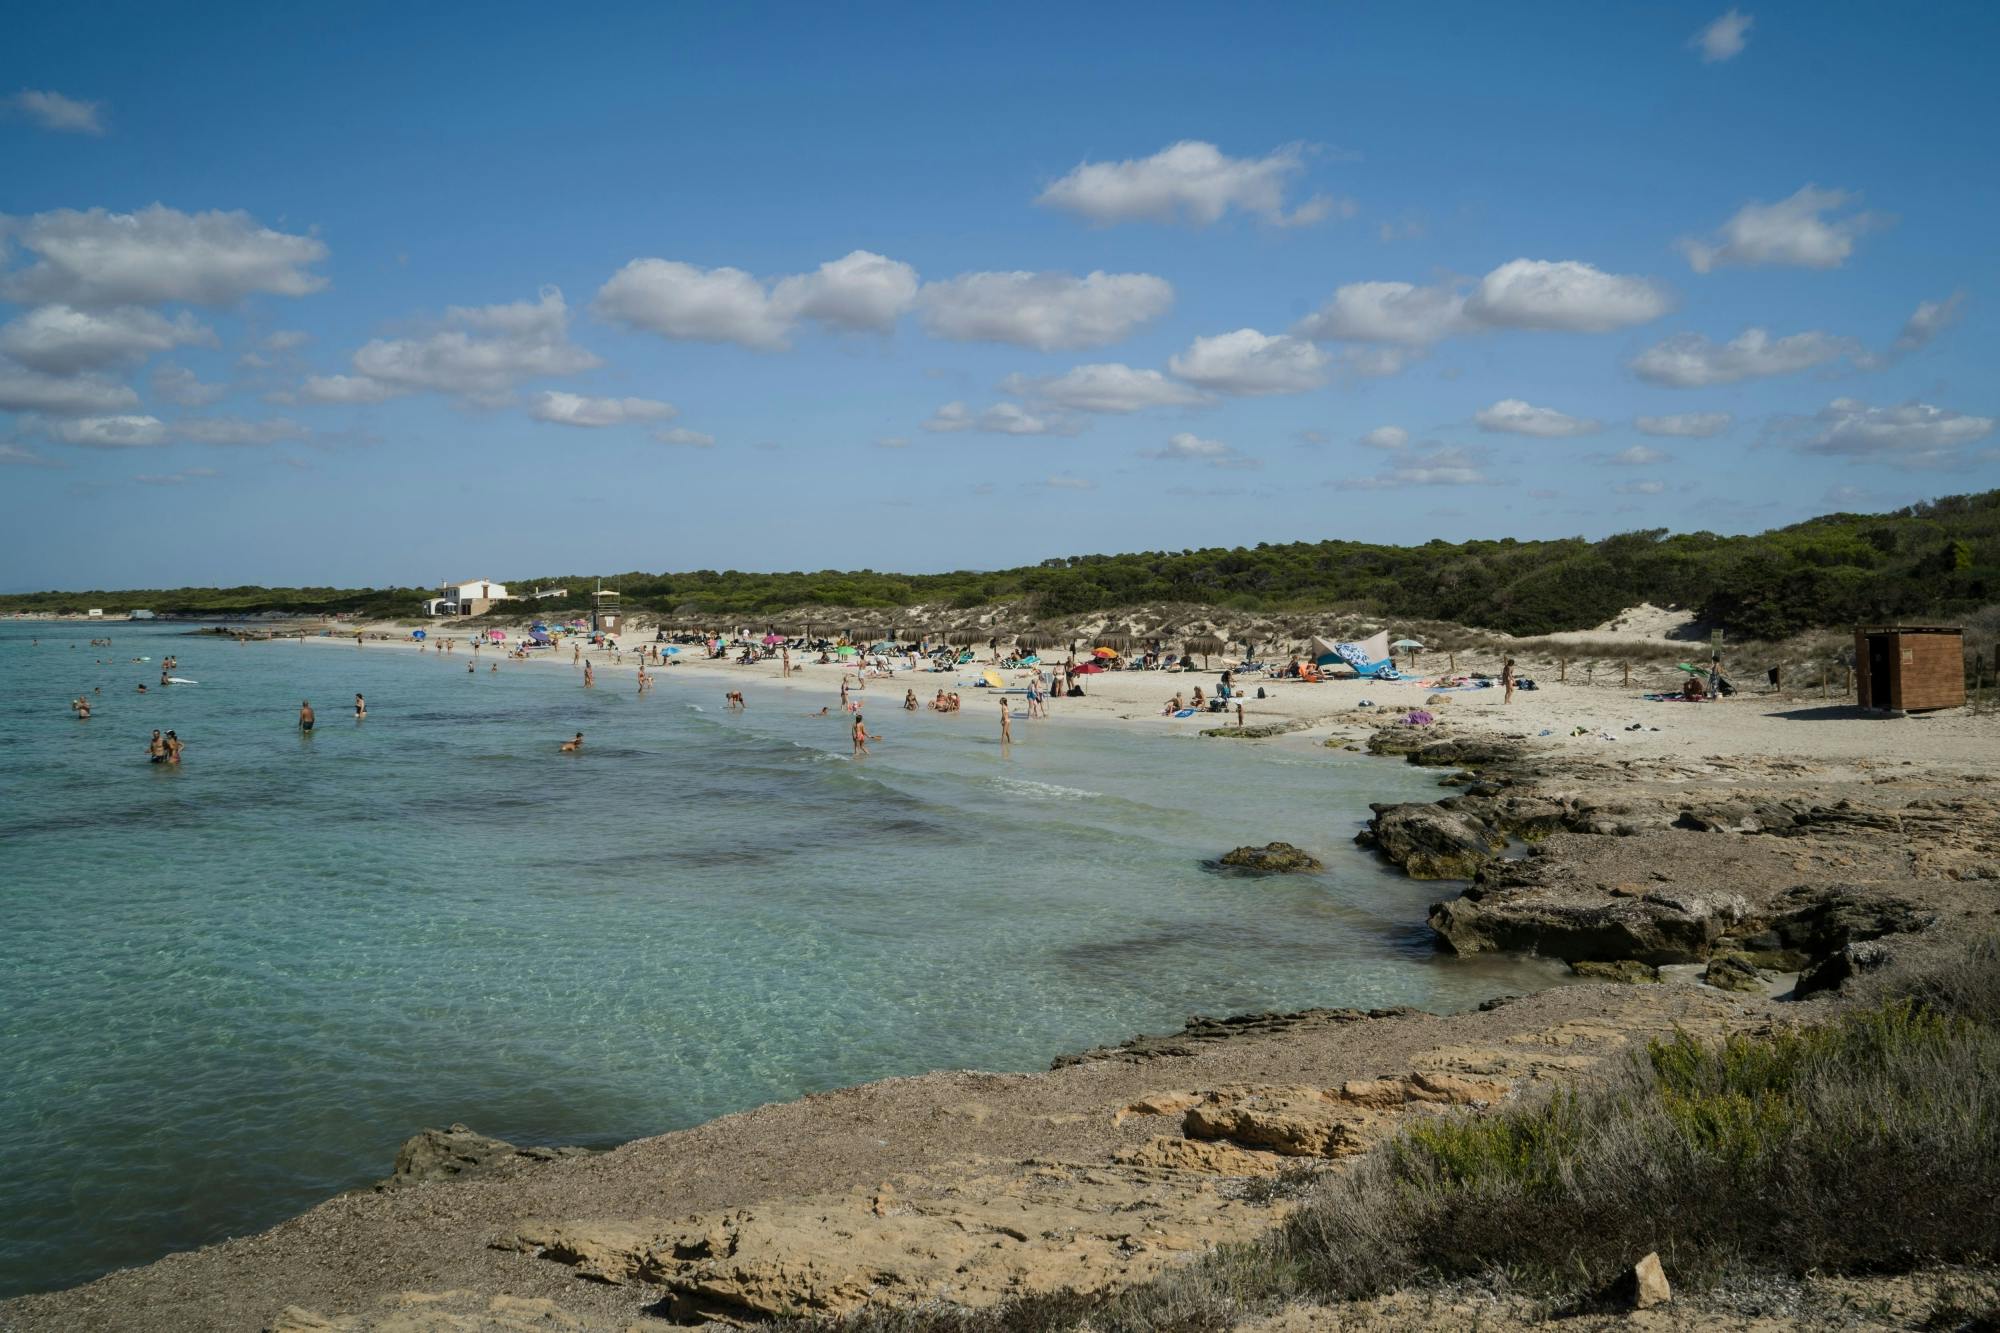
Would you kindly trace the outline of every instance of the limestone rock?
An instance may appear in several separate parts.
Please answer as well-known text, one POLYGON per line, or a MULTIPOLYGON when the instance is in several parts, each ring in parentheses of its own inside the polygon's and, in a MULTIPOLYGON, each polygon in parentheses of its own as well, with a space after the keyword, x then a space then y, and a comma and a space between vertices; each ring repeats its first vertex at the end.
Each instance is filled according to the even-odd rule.
POLYGON ((1649 1253, 1636 1263, 1626 1278, 1629 1288, 1628 1298, 1631 1308, 1639 1310, 1649 1309, 1670 1302, 1672 1298, 1671 1287, 1665 1275, 1657 1253, 1649 1253))
POLYGON ((1566 961, 1633 960, 1654 966, 1704 961, 1725 923, 1716 917, 1679 911, 1660 903, 1623 899, 1587 904, 1541 901, 1510 902, 1504 897, 1477 898, 1468 895, 1434 905, 1428 922, 1448 949, 1462 955, 1488 951, 1532 952, 1566 961))
POLYGON ((1885 965, 1892 956, 1890 947, 1878 941, 1860 941, 1845 946, 1816 963, 1800 975, 1793 992, 1794 998, 1803 998, 1810 995, 1839 989, 1856 976, 1885 965))
POLYGON ((1298 847, 1285 842, 1271 842, 1261 847, 1241 846, 1223 855, 1218 863, 1221 867, 1244 873, 1256 874, 1317 873, 1324 870, 1323 863, 1298 847))
POLYGON ((1703 974, 1703 981, 1709 985, 1721 989, 1745 993, 1762 993, 1766 988, 1763 980, 1754 965, 1740 955, 1731 954, 1711 958, 1703 974))
MULTIPOLYGON (((938 1299, 973 1307, 1032 1292, 1091 1291, 1143 1281, 1216 1245, 1248 1241, 1281 1219, 1290 1206, 1274 1197, 1251 1199, 1223 1173, 1174 1163, 1020 1163, 1013 1172, 934 1182, 912 1179, 895 1188, 813 1196, 676 1219, 525 1221, 495 1245, 541 1255, 603 1281, 643 1284, 665 1292, 655 1311, 676 1322, 750 1324, 788 1316, 842 1315, 868 1303, 909 1304, 938 1299)), ((1225 1144, 1185 1159, 1235 1163, 1255 1156, 1225 1144)))
POLYGON ((1657 983, 1660 979, 1658 969, 1634 959, 1622 959, 1614 962, 1578 961, 1570 963, 1572 973, 1583 978, 1632 984, 1657 983))
POLYGON ((1471 810, 1451 808, 1442 803, 1407 803, 1373 806, 1374 817, 1360 838, 1379 848, 1386 857, 1417 879, 1471 879, 1489 859, 1506 846, 1506 838, 1471 810))
POLYGON ((1196 1140, 1183 1137, 1158 1136, 1139 1146, 1118 1150, 1112 1159, 1126 1165, 1148 1166, 1234 1177, 1248 1177, 1272 1174, 1283 1168, 1284 1158, 1276 1154, 1249 1151, 1226 1142, 1196 1140))
POLYGON ((1372 1138, 1373 1118, 1365 1108, 1331 1103, 1319 1090, 1271 1088, 1240 1095, 1220 1094, 1187 1111, 1182 1130, 1191 1139, 1220 1139, 1290 1157, 1341 1157, 1361 1152, 1372 1138))
POLYGON ((506 1141, 479 1134, 460 1122, 444 1130, 426 1129, 404 1142, 395 1159, 392 1176, 381 1182, 378 1188, 403 1186, 431 1180, 448 1179, 525 1161, 547 1161, 562 1157, 587 1154, 587 1149, 572 1147, 520 1147, 506 1141))

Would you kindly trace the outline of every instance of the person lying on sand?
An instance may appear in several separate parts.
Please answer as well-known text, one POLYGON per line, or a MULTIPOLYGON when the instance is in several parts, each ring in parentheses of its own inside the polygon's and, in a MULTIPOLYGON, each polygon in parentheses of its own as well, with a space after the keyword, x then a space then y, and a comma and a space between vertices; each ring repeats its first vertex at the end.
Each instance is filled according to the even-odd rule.
POLYGON ((583 732, 578 731, 571 740, 562 742, 559 747, 559 751, 565 753, 572 753, 580 751, 584 742, 583 732))

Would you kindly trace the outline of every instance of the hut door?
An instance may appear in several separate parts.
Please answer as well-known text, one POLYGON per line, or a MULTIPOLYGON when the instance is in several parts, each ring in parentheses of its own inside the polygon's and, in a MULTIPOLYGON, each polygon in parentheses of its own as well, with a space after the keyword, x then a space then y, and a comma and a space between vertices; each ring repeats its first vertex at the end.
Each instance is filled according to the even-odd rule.
POLYGON ((1892 657, 1889 637, 1880 635, 1868 638, 1868 665, 1870 690, 1869 707, 1887 711, 1891 706, 1891 683, 1892 657))

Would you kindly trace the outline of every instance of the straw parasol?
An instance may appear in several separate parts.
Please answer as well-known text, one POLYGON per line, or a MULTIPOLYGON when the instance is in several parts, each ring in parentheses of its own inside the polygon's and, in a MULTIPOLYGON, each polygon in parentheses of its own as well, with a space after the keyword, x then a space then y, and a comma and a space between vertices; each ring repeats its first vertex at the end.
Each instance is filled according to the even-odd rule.
POLYGON ((1021 648, 1031 652, 1036 652, 1058 646, 1059 640, 1052 633, 1031 630, 1016 635, 1016 642, 1021 648))
POLYGON ((1224 640, 1214 635, 1203 635, 1190 638, 1183 643, 1183 656, 1201 656, 1206 670, 1210 655, 1222 653, 1226 646, 1224 640))
POLYGON ((1130 650, 1133 641, 1129 634, 1108 632, 1094 636, 1092 643, 1093 647, 1103 647, 1112 649, 1122 654, 1130 650))

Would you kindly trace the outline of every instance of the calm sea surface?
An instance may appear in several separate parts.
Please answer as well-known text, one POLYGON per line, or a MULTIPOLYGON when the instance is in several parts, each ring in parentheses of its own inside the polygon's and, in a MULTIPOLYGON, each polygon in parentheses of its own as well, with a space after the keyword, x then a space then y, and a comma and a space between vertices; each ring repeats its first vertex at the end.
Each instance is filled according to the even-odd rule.
POLYGON ((849 763, 843 718, 806 717, 837 685, 753 692, 748 713, 724 713, 718 685, 665 672, 650 698, 609 673, 587 692, 566 664, 465 672, 466 659, 317 644, 240 644, 170 628, 0 623, 0 1295, 59 1286, 277 1221, 339 1190, 385 1175, 403 1137, 456 1119, 513 1141, 605 1145, 831 1086, 946 1067, 1036 1069, 1062 1051, 1179 1025, 1189 1014, 1327 1005, 1456 1007, 1552 979, 1540 964, 1459 962, 1434 956, 1422 916, 1436 889, 1386 872, 1349 844, 1369 801, 1435 796, 1434 774, 1317 748, 1242 747, 1136 727, 1017 721, 1013 757, 1000 759, 986 705, 956 717, 904 713, 871 693, 878 754, 849 763), (1328 861, 1327 876, 1259 881, 1215 877, 1197 864, 1238 842, 1298 842, 1328 861), (143 747, 154 727, 177 729, 188 749, 180 770, 147 764, 143 747), (172 651, 195 684, 158 691, 159 658, 172 651), (95 717, 75 722, 66 701, 99 688, 95 717), (584 755, 558 755, 555 743, 579 728, 590 737, 584 755), (302 697, 321 715, 310 738, 294 725, 302 697), (367 721, 351 718, 354 691, 368 695, 367 721))

